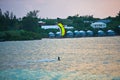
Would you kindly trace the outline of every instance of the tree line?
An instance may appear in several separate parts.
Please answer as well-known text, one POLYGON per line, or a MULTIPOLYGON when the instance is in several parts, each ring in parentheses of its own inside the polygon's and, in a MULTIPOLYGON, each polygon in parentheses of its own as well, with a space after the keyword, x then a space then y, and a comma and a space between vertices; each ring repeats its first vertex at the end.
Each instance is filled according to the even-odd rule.
MULTIPOLYGON (((55 25, 58 20, 64 24, 65 25, 72 26, 75 28, 72 30, 91 30, 95 32, 96 30, 97 32, 97 29, 93 29, 90 25, 91 23, 102 19, 98 18, 94 18, 93 15, 80 16, 77 14, 73 16, 69 16, 65 19, 58 18, 54 19, 42 18, 44 19, 38 18, 38 12, 39 12, 38 10, 34 10, 27 13, 24 17, 20 18, 16 18, 16 15, 12 14, 14 13, 12 12, 7 11, 3 13, 1 9, 0 10, 0 40, 27 40, 40 39, 44 37, 47 37, 49 32, 51 31, 55 32, 59 30, 50 29, 52 30, 47 30, 41 29, 41 25, 37 22, 40 21, 46 22, 44 23, 47 25, 55 25)), ((120 34, 120 28, 118 27, 120 24, 120 12, 114 17, 110 17, 110 16, 106 18, 103 19, 105 20, 109 20, 111 21, 107 23, 107 27, 104 29, 102 30, 104 31, 110 29, 114 30, 119 36, 120 34)))
POLYGON ((39 29, 41 29, 38 23, 39 19, 37 15, 37 14, 39 11, 37 10, 31 11, 27 13, 27 15, 22 18, 16 18, 16 16, 11 12, 7 11, 3 13, 1 9, 0 10, 0 40, 30 40, 37 39, 41 39, 42 37, 40 33, 41 30, 39 29))

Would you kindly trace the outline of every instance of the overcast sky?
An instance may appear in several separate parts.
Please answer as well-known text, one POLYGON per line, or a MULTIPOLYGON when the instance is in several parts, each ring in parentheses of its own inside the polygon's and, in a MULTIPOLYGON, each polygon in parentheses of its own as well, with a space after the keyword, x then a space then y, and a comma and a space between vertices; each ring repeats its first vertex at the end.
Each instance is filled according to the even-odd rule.
POLYGON ((120 0, 0 0, 0 9, 1 7, 2 11, 6 11, 7 10, 14 13, 17 17, 21 17, 25 16, 27 12, 35 10, 39 10, 40 11, 38 15, 40 16, 38 17, 45 18, 56 18, 58 17, 63 18, 67 18, 69 16, 74 16, 75 14, 79 14, 80 16, 87 15, 93 15, 95 17, 100 18, 104 18, 110 16, 114 17, 114 16, 118 15, 117 14, 120 10, 120 0))

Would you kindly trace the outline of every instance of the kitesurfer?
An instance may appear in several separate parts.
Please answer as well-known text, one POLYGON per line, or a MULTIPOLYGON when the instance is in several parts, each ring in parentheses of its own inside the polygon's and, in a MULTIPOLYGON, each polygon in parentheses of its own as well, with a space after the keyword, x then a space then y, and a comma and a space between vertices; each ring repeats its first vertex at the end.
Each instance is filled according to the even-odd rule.
POLYGON ((60 61, 60 57, 58 55, 58 61, 60 61))

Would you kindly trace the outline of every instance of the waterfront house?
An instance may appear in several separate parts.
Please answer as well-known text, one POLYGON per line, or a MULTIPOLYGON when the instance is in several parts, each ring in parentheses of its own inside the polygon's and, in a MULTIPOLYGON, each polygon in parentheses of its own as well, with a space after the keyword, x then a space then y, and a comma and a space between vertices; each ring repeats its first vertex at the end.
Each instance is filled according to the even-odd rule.
POLYGON ((96 28, 106 28, 107 27, 106 23, 100 22, 95 22, 91 24, 91 27, 96 28))

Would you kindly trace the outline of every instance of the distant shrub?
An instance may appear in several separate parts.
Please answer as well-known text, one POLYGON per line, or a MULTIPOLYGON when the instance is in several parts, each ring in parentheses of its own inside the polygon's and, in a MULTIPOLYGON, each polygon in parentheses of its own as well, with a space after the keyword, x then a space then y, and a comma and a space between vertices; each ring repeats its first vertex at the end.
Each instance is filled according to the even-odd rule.
POLYGON ((21 38, 26 40, 29 39, 31 40, 36 39, 41 39, 42 38, 41 34, 32 32, 28 32, 28 31, 21 30, 21 38))
POLYGON ((4 32, 0 32, 0 41, 4 41, 5 39, 6 34, 4 32))
POLYGON ((0 32, 0 40, 11 40, 9 41, 14 40, 28 40, 41 39, 42 38, 41 34, 27 31, 21 30, 17 30, 15 31, 8 31, 0 32))
POLYGON ((20 40, 21 38, 20 32, 18 31, 6 31, 5 34, 6 34, 5 37, 6 40, 20 40))

